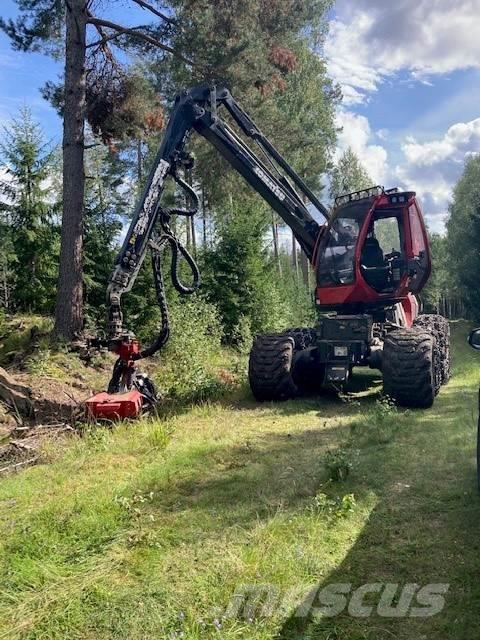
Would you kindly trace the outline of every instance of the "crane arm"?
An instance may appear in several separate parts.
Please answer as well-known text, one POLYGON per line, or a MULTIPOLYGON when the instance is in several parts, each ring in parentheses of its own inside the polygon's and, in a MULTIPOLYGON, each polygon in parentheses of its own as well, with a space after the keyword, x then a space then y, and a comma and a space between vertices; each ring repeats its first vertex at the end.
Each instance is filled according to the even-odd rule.
MULTIPOLYGON (((226 88, 198 86, 177 96, 165 134, 116 262, 108 287, 107 302, 109 311, 108 331, 111 338, 122 334, 121 296, 131 289, 149 247, 157 251, 160 244, 170 244, 174 254, 174 264, 172 271, 175 286, 184 293, 190 293, 198 283, 198 274, 192 259, 171 233, 168 224, 172 214, 192 216, 198 209, 198 199, 194 191, 179 175, 179 169, 192 167, 193 161, 185 148, 190 133, 195 131, 209 141, 278 214, 290 228, 307 257, 311 260, 321 227, 312 216, 305 202, 309 201, 327 220, 329 216, 328 212, 301 178, 279 153, 232 97, 226 88), (163 208, 161 202, 166 180, 170 175, 194 206, 188 210, 163 208), (176 263, 180 253, 187 259, 194 273, 194 287, 183 287, 176 274, 176 263), (219 114, 220 107, 225 108, 245 136, 251 139, 258 145, 262 159, 254 152, 219 114), (155 228, 160 223, 163 232, 159 241, 155 242, 155 228)), ((142 358, 159 349, 160 339, 154 347, 142 352, 142 358)), ((154 271, 160 269, 158 258, 153 260, 154 271)), ((162 308, 161 296, 157 285, 157 294, 162 308)))

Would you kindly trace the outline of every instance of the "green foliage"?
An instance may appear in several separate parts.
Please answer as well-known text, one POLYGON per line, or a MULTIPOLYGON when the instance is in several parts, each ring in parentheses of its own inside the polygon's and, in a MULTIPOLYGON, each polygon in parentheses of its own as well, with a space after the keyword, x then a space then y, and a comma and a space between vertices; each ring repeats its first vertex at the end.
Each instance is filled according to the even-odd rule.
POLYGON ((175 299, 170 306, 171 338, 165 350, 160 356, 160 367, 156 381, 161 395, 188 400, 196 400, 209 397, 219 391, 220 385, 212 366, 212 362, 220 350, 222 334, 222 329, 216 308, 199 296, 195 296, 184 299, 175 299))
POLYGON ((449 242, 447 237, 436 233, 429 233, 429 238, 432 257, 432 273, 427 285, 422 291, 420 296, 426 312, 435 313, 440 313, 452 317, 450 308, 452 301, 461 301, 463 297, 462 289, 459 285, 459 281, 449 253, 449 242))
POLYGON ((328 517, 338 518, 342 518, 346 517, 354 512, 357 506, 357 502, 353 493, 343 495, 345 496, 332 498, 321 492, 314 496, 312 502, 309 506, 309 509, 312 513, 321 514, 328 517))
POLYGON ((219 230, 219 241, 214 248, 205 250, 202 257, 204 277, 204 291, 208 299, 218 307, 222 320, 227 340, 235 344, 241 343, 244 339, 239 334, 239 327, 243 327, 247 338, 263 332, 282 329, 295 324, 299 316, 304 316, 306 307, 310 310, 312 306, 305 288, 298 281, 290 266, 285 264, 283 281, 279 279, 278 267, 265 247, 266 217, 262 206, 253 198, 248 199, 244 198, 242 204, 232 203, 232 211, 219 230))
POLYGON ((59 228, 55 221, 58 213, 58 203, 50 187, 53 170, 53 152, 45 142, 41 128, 33 119, 28 108, 22 108, 19 114, 4 131, 0 144, 0 158, 5 168, 5 175, 0 184, 1 193, 7 198, 0 206, 0 214, 7 231, 5 242, 6 255, 3 259, 4 279, 12 290, 8 306, 23 311, 46 313, 53 311, 59 247, 59 228))
POLYGON ((12 239, 12 228, 9 223, 9 219, 5 212, 0 209, 0 313, 4 313, 4 310, 10 310, 13 304, 12 298, 14 285, 15 273, 15 254, 12 239))
POLYGON ((60 42, 63 29, 64 20, 65 4, 63 0, 15 0, 20 15, 16 20, 0 18, 0 27, 10 38, 14 48, 21 51, 44 51, 56 54, 60 53, 60 42))
POLYGON ((326 452, 324 461, 329 477, 332 482, 342 482, 347 479, 353 467, 353 456, 351 448, 343 447, 345 448, 339 448, 335 450, 330 450, 326 452))
POLYGON ((343 194, 349 193, 370 187, 375 183, 368 173, 351 147, 345 150, 333 169, 331 173, 330 196, 333 200, 343 194))
POLYGON ((118 248, 118 239, 124 217, 132 205, 131 193, 125 183, 126 173, 121 158, 108 153, 103 147, 94 147, 87 151, 85 164, 87 178, 85 193, 84 244, 84 302, 87 321, 97 323, 105 318, 106 302, 105 293, 109 277, 111 273, 118 248))
POLYGON ((446 247, 448 254, 448 271, 452 273, 457 290, 461 293, 469 313, 475 320, 480 320, 480 298, 478 294, 478 273, 480 273, 480 253, 478 249, 480 245, 480 155, 470 157, 467 161, 463 174, 455 188, 449 218, 447 222, 447 236, 446 247))

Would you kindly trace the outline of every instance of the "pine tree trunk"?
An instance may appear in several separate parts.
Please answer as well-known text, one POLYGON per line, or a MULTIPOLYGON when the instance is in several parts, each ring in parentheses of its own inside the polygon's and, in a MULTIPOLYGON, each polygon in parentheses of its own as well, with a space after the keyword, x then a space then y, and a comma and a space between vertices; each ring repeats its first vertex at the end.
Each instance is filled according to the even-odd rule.
POLYGON ((304 283, 306 287, 310 288, 310 264, 308 259, 306 255, 303 251, 300 251, 300 264, 304 283))
POLYGON ((272 211, 272 220, 271 224, 273 241, 274 255, 275 262, 280 276, 282 275, 282 268, 279 255, 279 243, 278 224, 275 218, 275 215, 272 211))
POLYGON ((84 168, 85 74, 86 36, 86 0, 70 0, 66 9, 65 94, 63 139, 63 206, 60 261, 55 318, 55 332, 57 336, 70 339, 83 328, 83 274, 82 253, 85 174, 84 168))
POLYGON ((185 218, 186 232, 186 247, 189 252, 191 252, 192 245, 191 236, 191 229, 192 229, 190 220, 187 216, 187 218, 185 218))
MULTIPOLYGON (((300 265, 302 273, 303 281, 306 287, 310 288, 311 285, 310 280, 310 263, 304 251, 300 249, 300 265)), ((303 201, 307 209, 309 201, 304 195, 303 201)))
POLYGON ((7 272, 7 267, 5 263, 3 265, 3 285, 4 293, 3 306, 8 313, 10 304, 9 297, 9 286, 7 272))
POLYGON ((142 145, 142 141, 139 139, 137 142, 137 172, 138 190, 141 191, 143 183, 143 164, 142 145))
POLYGON ((195 215, 190 218, 191 231, 192 247, 192 254, 195 259, 197 258, 197 240, 196 236, 195 219, 195 215))
POLYGON ((297 245, 295 237, 292 231, 292 264, 297 278, 298 280, 299 275, 298 262, 297 249, 297 245))

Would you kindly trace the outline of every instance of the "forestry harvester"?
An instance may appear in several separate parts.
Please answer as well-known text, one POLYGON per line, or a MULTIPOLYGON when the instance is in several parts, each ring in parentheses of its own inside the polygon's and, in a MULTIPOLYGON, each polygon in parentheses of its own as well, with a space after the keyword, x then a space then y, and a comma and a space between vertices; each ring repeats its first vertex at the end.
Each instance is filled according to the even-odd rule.
POLYGON ((144 406, 155 402, 155 390, 147 377, 137 373, 135 363, 158 352, 169 339, 169 324, 162 272, 162 254, 168 246, 172 253, 171 274, 174 286, 182 295, 194 292, 199 287, 199 274, 195 262, 169 226, 173 216, 194 216, 198 208, 198 196, 180 174, 193 168, 193 159, 185 147, 193 130, 205 138, 274 210, 290 228, 316 273, 315 301, 318 319, 314 327, 298 328, 257 336, 249 358, 249 380, 253 395, 260 401, 284 400, 303 393, 317 393, 325 386, 346 386, 355 366, 376 368, 383 372, 384 393, 406 407, 429 407, 450 374, 448 321, 438 315, 420 315, 416 296, 427 283, 431 268, 431 257, 424 220, 414 192, 374 187, 337 198, 332 212, 328 210, 224 88, 200 86, 178 95, 160 148, 114 268, 108 288, 108 337, 102 342, 119 356, 107 391, 87 401, 87 412, 92 418, 136 416, 144 406), (162 318, 161 330, 152 345, 142 349, 134 336, 124 331, 121 304, 122 294, 130 292, 148 250, 150 250, 157 296, 162 318), (190 202, 189 209, 168 208, 161 203, 167 180, 172 179, 190 202), (184 258, 192 272, 192 284, 186 285, 179 280, 178 263, 184 258))

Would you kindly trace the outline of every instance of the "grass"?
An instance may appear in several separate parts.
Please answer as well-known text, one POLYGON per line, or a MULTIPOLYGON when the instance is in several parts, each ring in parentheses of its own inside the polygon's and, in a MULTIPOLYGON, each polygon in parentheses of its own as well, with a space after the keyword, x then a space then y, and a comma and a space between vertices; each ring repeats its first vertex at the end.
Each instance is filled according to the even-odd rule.
POLYGON ((5 366, 10 364, 16 356, 24 357, 26 351, 32 350, 32 331, 36 341, 37 337, 40 343, 45 343, 47 334, 52 330, 52 320, 41 316, 27 316, 17 315, 8 318, 0 317, 0 366, 5 366))
POLYGON ((466 324, 455 323, 455 376, 429 411, 400 411, 379 400, 379 375, 362 371, 355 377, 355 392, 343 400, 328 397, 269 405, 255 405, 244 388, 220 401, 179 407, 157 419, 122 425, 113 430, 93 428, 64 448, 47 452, 50 462, 0 482, 0 638, 45 639, 134 639, 202 638, 272 640, 305 639, 474 639, 478 638, 480 589, 478 577, 480 501, 476 491, 474 457, 476 402, 480 360, 465 344, 466 324), (337 583, 379 583, 449 583, 445 609, 433 618, 354 618, 344 614, 334 618, 296 617, 293 612, 311 587, 337 583), (267 584, 284 604, 272 610, 252 609, 247 616, 224 616, 235 590, 246 584, 267 584))

